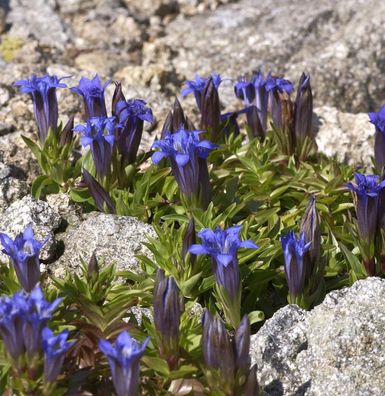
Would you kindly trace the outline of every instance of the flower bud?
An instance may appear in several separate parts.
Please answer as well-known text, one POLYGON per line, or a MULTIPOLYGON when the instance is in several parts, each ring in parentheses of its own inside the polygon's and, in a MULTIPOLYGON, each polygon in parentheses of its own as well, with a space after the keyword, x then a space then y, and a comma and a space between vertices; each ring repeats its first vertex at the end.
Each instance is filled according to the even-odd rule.
POLYGON ((299 144, 300 144, 304 141, 306 137, 313 138, 312 127, 313 105, 313 100, 311 87, 310 82, 310 76, 304 73, 303 73, 299 81, 299 86, 297 92, 294 111, 295 115, 294 129, 296 138, 299 144))
POLYGON ((210 77, 207 82, 203 90, 202 95, 201 120, 201 128, 204 130, 209 132, 212 140, 217 141, 219 131, 220 121, 220 103, 219 99, 218 90, 214 82, 212 77, 210 77))
POLYGON ((250 358, 249 354, 250 346, 250 323, 249 319, 246 314, 242 319, 239 326, 236 330, 234 339, 235 353, 235 363, 236 369, 240 371, 242 374, 246 374, 248 372, 250 365, 250 358))
MULTIPOLYGON (((183 237, 182 246, 182 259, 185 260, 191 246, 192 245, 196 243, 196 237, 195 224, 194 219, 190 219, 190 220, 187 227, 183 237)), ((190 256, 190 262, 196 261, 195 260, 195 255, 190 256)))
POLYGON ((74 115, 71 115, 66 124, 62 130, 59 139, 59 143, 62 147, 66 145, 71 143, 73 139, 74 119, 74 115))

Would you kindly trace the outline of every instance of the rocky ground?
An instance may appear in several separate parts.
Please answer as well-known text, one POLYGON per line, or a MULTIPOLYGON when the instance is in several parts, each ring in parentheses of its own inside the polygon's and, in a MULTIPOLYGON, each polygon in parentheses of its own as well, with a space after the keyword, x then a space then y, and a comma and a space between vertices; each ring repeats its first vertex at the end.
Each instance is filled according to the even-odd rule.
MULTIPOLYGON (((45 72, 73 77, 67 81, 69 86, 75 85, 79 78, 99 73, 102 78, 121 80, 127 97, 143 98, 153 108, 158 124, 146 132, 144 144, 148 147, 159 130, 163 118, 184 81, 198 72, 204 74, 215 71, 227 78, 220 89, 223 107, 229 109, 239 105, 233 95, 231 79, 258 69, 282 73, 295 82, 302 71, 310 72, 315 98, 314 122, 318 129, 318 146, 321 151, 355 165, 370 163, 373 141, 373 129, 365 113, 376 110, 385 102, 385 34, 382 28, 385 22, 385 3, 379 0, 279 0, 273 1, 247 0, 0 0, 0 214, 0 230, 14 235, 31 222, 39 236, 52 235, 44 254, 44 262, 47 270, 61 277, 64 263, 76 271, 77 254, 90 255, 97 246, 96 255, 118 260, 118 265, 138 269, 134 256, 142 247, 139 243, 152 228, 131 218, 93 214, 83 217, 76 206, 71 206, 66 195, 49 196, 48 202, 36 201, 28 196, 29 184, 39 172, 36 163, 20 137, 21 133, 32 137, 36 133, 30 98, 18 93, 13 84, 18 79, 45 72), (128 250, 127 240, 133 241, 128 250)), ((278 312, 255 337, 253 345, 254 360, 259 364, 259 377, 268 394, 355 395, 385 394, 385 386, 381 378, 385 376, 380 362, 367 356, 385 356, 377 340, 384 325, 383 318, 384 284, 379 279, 358 283, 351 290, 331 293, 326 301, 309 314, 290 306, 278 312), (363 321, 377 316, 372 329, 362 327, 363 321), (367 297, 353 304, 362 289, 367 289, 367 297), (339 334, 339 342, 334 342, 330 334, 339 334), (363 341, 362 334, 373 334, 363 341)), ((81 102, 68 90, 60 90, 60 110, 63 121, 73 113, 80 122, 81 102)), ((196 115, 192 97, 183 102, 190 116, 196 115)))

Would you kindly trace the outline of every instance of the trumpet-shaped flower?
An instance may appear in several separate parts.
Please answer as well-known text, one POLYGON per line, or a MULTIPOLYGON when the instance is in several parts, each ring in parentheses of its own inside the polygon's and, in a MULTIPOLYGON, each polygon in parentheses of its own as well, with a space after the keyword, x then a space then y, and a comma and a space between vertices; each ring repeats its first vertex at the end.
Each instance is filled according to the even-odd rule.
POLYGON ((304 288, 306 269, 304 268, 311 263, 305 262, 305 253, 310 249, 312 242, 306 243, 304 231, 301 233, 299 239, 297 239, 294 231, 290 231, 285 235, 280 237, 284 256, 284 264, 285 274, 289 289, 290 295, 294 297, 300 296, 304 288))
POLYGON ((218 226, 214 231, 210 229, 203 229, 197 234, 202 240, 202 244, 195 244, 190 247, 190 253, 197 254, 207 254, 211 256, 213 261, 213 267, 216 278, 218 284, 224 287, 232 298, 235 298, 239 290, 240 280, 237 256, 237 252, 239 248, 250 248, 257 249, 258 247, 255 243, 249 240, 241 241, 239 236, 242 226, 234 226, 227 229, 223 230, 218 226))
POLYGON ((200 131, 187 131, 182 128, 172 134, 168 134, 161 140, 156 141, 153 145, 153 148, 160 148, 152 155, 152 161, 156 164, 167 156, 170 159, 172 171, 182 192, 186 194, 198 193, 200 177, 199 164, 199 158, 206 159, 210 151, 217 146, 206 140, 201 141, 199 138, 200 131))
POLYGON ((131 99, 126 101, 122 100, 118 101, 115 111, 122 127, 119 132, 117 142, 119 152, 122 156, 125 163, 130 164, 134 162, 138 151, 142 135, 144 121, 151 123, 154 121, 152 110, 147 106, 145 101, 138 99, 131 99))
POLYGON ((42 347, 44 354, 44 378, 45 382, 49 383, 54 382, 57 378, 62 368, 64 361, 65 355, 67 351, 75 342, 68 342, 67 339, 70 332, 66 329, 56 335, 47 327, 45 327, 42 332, 42 347))
POLYGON ((89 145, 91 149, 91 151, 97 174, 101 177, 105 176, 108 172, 110 168, 112 156, 112 149, 115 139, 114 132, 120 125, 116 123, 114 117, 93 117, 88 119, 86 125, 77 125, 73 130, 82 134, 80 140, 81 144, 85 147, 89 145))
POLYGON ((29 80, 19 80, 15 82, 15 85, 20 87, 20 92, 30 94, 33 102, 35 119, 38 127, 40 140, 43 144, 47 137, 49 128, 52 128, 55 133, 57 129, 58 117, 58 105, 56 93, 56 88, 66 88, 65 84, 60 82, 64 78, 59 78, 56 76, 45 75, 40 78, 33 74, 29 80))
MULTIPOLYGON (((192 93, 194 94, 198 109, 202 112, 202 93, 210 77, 206 78, 202 77, 198 74, 196 74, 194 80, 188 80, 184 83, 185 87, 181 93, 183 97, 188 95, 188 94, 192 93)), ((222 80, 220 75, 216 73, 212 73, 211 76, 215 89, 218 89, 219 85, 221 84, 222 80)))
POLYGON ((140 360, 150 339, 148 337, 141 345, 124 330, 116 339, 115 345, 112 345, 108 340, 99 340, 99 349, 105 354, 109 362, 113 382, 117 396, 133 396, 137 394, 138 390, 140 366, 140 360))
POLYGON ((89 79, 82 77, 79 82, 78 86, 70 88, 72 91, 83 97, 85 110, 85 119, 87 120, 92 117, 106 117, 107 115, 104 93, 105 89, 109 85, 110 81, 108 81, 102 86, 101 80, 97 74, 91 79, 89 79))
POLYGON ((39 257, 41 249, 48 239, 48 237, 43 241, 37 241, 34 237, 32 226, 27 226, 23 233, 19 233, 13 241, 8 235, 0 232, 0 241, 3 246, 3 253, 7 254, 10 258, 21 286, 29 293, 39 281, 40 277, 40 264, 39 257))

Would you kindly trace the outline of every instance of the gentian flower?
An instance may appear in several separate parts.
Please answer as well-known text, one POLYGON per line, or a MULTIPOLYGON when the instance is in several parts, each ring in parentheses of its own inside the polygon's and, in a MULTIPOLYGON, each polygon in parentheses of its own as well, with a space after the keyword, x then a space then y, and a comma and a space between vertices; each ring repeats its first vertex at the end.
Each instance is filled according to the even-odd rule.
POLYGON ((62 300, 63 299, 59 298, 50 303, 45 300, 39 285, 37 285, 32 291, 28 297, 27 296, 28 306, 27 311, 24 319, 23 332, 26 351, 29 357, 32 357, 41 350, 41 346, 42 340, 41 336, 43 330, 46 326, 53 313, 62 300))
POLYGON ((229 113, 225 113, 221 114, 221 116, 220 120, 222 125, 224 125, 222 129, 222 132, 224 136, 229 136, 233 132, 234 136, 238 136, 240 132, 240 129, 237 120, 238 117, 241 112, 227 112, 229 113))
POLYGON ((15 294, 11 297, 6 296, 4 297, 0 297, 0 337, 2 338, 6 350, 15 363, 21 355, 25 352, 25 348, 23 330, 23 323, 28 307, 24 292, 22 291, 15 294))
POLYGON ((120 154, 122 155, 122 159, 125 164, 130 164, 135 162, 141 139, 143 130, 143 125, 144 121, 151 123, 153 123, 154 119, 151 108, 147 107, 145 101, 138 99, 131 99, 127 101, 122 100, 117 103, 116 108, 116 112, 119 122, 123 127, 119 131, 117 142, 117 146, 120 154))
POLYGON ((369 275, 375 275, 374 248, 376 242, 376 238, 379 232, 379 227, 381 223, 380 203, 385 185, 385 180, 381 181, 377 175, 364 175, 359 173, 355 173, 355 177, 356 185, 350 182, 346 185, 354 194, 358 228, 358 232, 362 243, 364 264, 369 275))
POLYGON ((281 93, 286 92, 287 94, 291 94, 294 88, 292 83, 289 80, 272 76, 270 72, 266 79, 266 89, 268 92, 273 91, 277 91, 281 93))
POLYGON ((237 98, 241 99, 244 103, 245 107, 252 105, 255 99, 255 88, 253 82, 248 80, 243 77, 240 77, 234 86, 234 91, 237 98))
POLYGON ((77 87, 72 87, 71 90, 76 93, 83 97, 85 109, 85 119, 87 120, 92 117, 107 117, 107 113, 104 95, 104 91, 111 81, 107 81, 102 87, 101 81, 97 73, 92 79, 88 79, 83 77, 81 78, 77 87))
POLYGON ((141 345, 135 340, 124 330, 116 339, 115 346, 106 340, 99 340, 99 349, 106 355, 111 369, 112 379, 117 396, 133 396, 137 394, 138 390, 140 366, 140 360, 150 339, 148 337, 141 345))
MULTIPOLYGON (((194 219, 190 219, 187 227, 183 237, 182 246, 182 259, 185 260, 190 248, 193 244, 196 244, 196 237, 195 224, 194 219)), ((194 261, 193 260, 192 261, 190 257, 190 262, 194 261)))
POLYGON ((161 149, 153 154, 152 161, 156 164, 167 156, 170 160, 173 174, 182 192, 189 195, 198 193, 200 177, 199 159, 206 159, 210 151, 217 146, 206 140, 200 140, 199 135, 202 131, 187 131, 182 128, 175 133, 166 135, 164 139, 156 141, 152 147, 161 149))
POLYGON ((378 173, 381 174, 383 173, 385 164, 385 105, 380 108, 380 110, 376 113, 374 112, 368 113, 369 118, 371 123, 375 125, 375 144, 374 148, 375 154, 375 166, 378 173))
POLYGON ((29 295, 24 291, 16 293, 11 297, 0 297, 0 335, 4 342, 6 350, 13 359, 16 365, 19 358, 25 351, 31 359, 35 354, 41 350, 42 332, 48 321, 52 316, 53 312, 61 301, 61 299, 57 299, 49 304, 44 298, 39 286, 37 285, 29 295))
POLYGON ((44 379, 46 383, 50 383, 55 382, 62 368, 64 361, 65 355, 67 351, 75 342, 68 342, 67 339, 70 332, 66 329, 56 335, 47 327, 45 327, 42 332, 42 347, 44 354, 44 379))
POLYGON ((114 135, 115 131, 120 125, 116 124, 114 117, 93 117, 88 119, 86 125, 77 125, 73 130, 82 134, 80 141, 83 147, 90 145, 92 155, 98 177, 104 177, 108 172, 110 168, 112 156, 112 150, 115 139, 114 135))
POLYGON ((159 338, 160 344, 160 352, 163 357, 167 359, 170 369, 174 369, 177 364, 179 352, 179 327, 182 308, 181 300, 179 296, 179 292, 176 283, 174 279, 170 277, 165 277, 164 271, 159 269, 157 273, 156 282, 154 290, 154 322, 159 338))
POLYGON ((2 252, 8 255, 10 258, 21 286, 29 293, 39 281, 40 277, 40 264, 39 257, 41 249, 47 241, 48 237, 43 241, 37 241, 34 237, 32 226, 30 224, 23 232, 16 236, 15 240, 13 240, 7 235, 3 233, 0 233, 0 241, 4 248, 2 252))
POLYGON ((262 72, 258 70, 258 73, 253 76, 253 83, 255 90, 255 105, 257 109, 258 117, 262 130, 265 137, 267 126, 267 122, 268 100, 268 92, 266 88, 266 81, 264 80, 262 72))
MULTIPOLYGON (((202 77, 198 74, 196 74, 194 80, 188 80, 184 83, 186 87, 181 91, 181 95, 184 97, 191 93, 194 94, 198 109, 202 112, 202 93, 210 77, 206 78, 202 77)), ((215 89, 217 90, 222 81, 220 75, 216 73, 212 73, 211 76, 215 89)))
POLYGON ((305 253, 311 248, 311 241, 306 243, 304 231, 300 234, 300 238, 297 240, 296 236, 294 231, 289 231, 288 233, 280 238, 284 256, 284 264, 285 274, 289 289, 290 295, 293 301, 300 296, 303 291, 305 282, 306 266, 310 264, 305 261, 305 253))
POLYGON ((223 231, 218 225, 214 231, 206 228, 200 231, 198 235, 202 240, 202 244, 195 244, 190 247, 190 253, 197 254, 209 254, 212 258, 214 271, 217 283, 226 289, 232 299, 239 293, 240 279, 237 255, 238 248, 248 248, 257 249, 258 247, 255 243, 249 240, 241 241, 238 235, 243 226, 233 226, 223 231))
POLYGON ((310 82, 310 76, 304 73, 303 73, 299 81, 299 85, 298 89, 295 103, 294 116, 294 131, 297 143, 301 145, 304 141, 306 137, 313 138, 312 129, 313 100, 312 96, 312 92, 310 82))
POLYGON ((58 120, 58 105, 56 93, 56 88, 66 88, 65 84, 60 82, 64 78, 59 78, 56 76, 49 76, 48 74, 38 78, 36 75, 32 75, 29 80, 19 80, 15 82, 15 86, 20 86, 20 93, 29 93, 32 98, 34 109, 34 113, 39 132, 39 136, 41 143, 44 143, 48 135, 49 127, 56 133, 58 120))

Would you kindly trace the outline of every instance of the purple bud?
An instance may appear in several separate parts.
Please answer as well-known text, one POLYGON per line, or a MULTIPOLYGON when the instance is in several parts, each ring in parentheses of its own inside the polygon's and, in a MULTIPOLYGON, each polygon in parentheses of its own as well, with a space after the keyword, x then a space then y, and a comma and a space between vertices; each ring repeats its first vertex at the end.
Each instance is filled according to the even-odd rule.
POLYGON ((176 96, 173 107, 172 120, 172 131, 169 132, 174 132, 184 127, 186 128, 186 121, 183 109, 177 97, 176 96))
POLYGON ((222 320, 217 316, 213 317, 207 310, 205 310, 202 323, 203 327, 202 344, 203 353, 205 364, 207 368, 217 370, 224 383, 230 383, 232 385, 234 381, 235 370, 234 353, 232 343, 222 320))
POLYGON ((99 210, 103 212, 107 209, 108 213, 115 214, 115 207, 109 195, 98 182, 87 170, 83 168, 83 179, 89 190, 89 192, 99 210))
POLYGON ((196 243, 196 237, 195 224, 194 219, 190 219, 187 227, 183 237, 182 248, 182 258, 184 261, 186 257, 189 250, 192 245, 196 243))
POLYGON ((112 105, 111 104, 112 111, 112 116, 119 118, 118 117, 116 107, 119 101, 126 101, 122 89, 121 84, 122 83, 114 81, 115 89, 113 94, 112 105))
POLYGON ((72 143, 73 139, 74 119, 74 115, 70 116, 66 124, 62 130, 59 139, 59 143, 62 147, 71 143, 72 143))
POLYGON ((257 365, 255 365, 250 368, 249 373, 247 377, 246 382, 244 389, 244 396, 260 396, 261 394, 257 378, 257 365))
POLYGON ((246 314, 242 319, 240 324, 236 330, 234 339, 235 355, 235 363, 236 369, 240 371, 242 374, 246 374, 248 372, 250 365, 250 358, 249 354, 250 344, 250 322, 246 314))
POLYGON ((312 123, 313 107, 313 103, 312 92, 310 82, 310 76, 303 73, 299 81, 299 85, 298 89, 295 103, 294 118, 294 129, 297 142, 303 142, 306 137, 313 139, 312 123))
POLYGON ((218 90, 213 79, 210 77, 205 86, 202 92, 201 117, 201 128, 205 131, 209 132, 211 139, 215 141, 217 140, 219 131, 221 114, 220 107, 220 103, 219 99, 218 90))
POLYGON ((179 353, 179 331, 180 317, 182 312, 182 308, 178 290, 175 280, 170 277, 166 277, 163 270, 158 269, 154 291, 154 322, 160 341, 160 352, 162 357, 166 358, 169 363, 171 369, 174 369, 178 359, 179 353))
POLYGON ((94 282, 98 279, 100 270, 99 269, 98 261, 96 256, 95 251, 92 254, 88 264, 87 271, 87 278, 88 282, 94 282))

